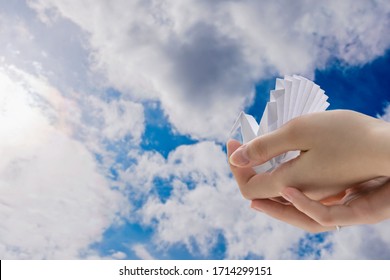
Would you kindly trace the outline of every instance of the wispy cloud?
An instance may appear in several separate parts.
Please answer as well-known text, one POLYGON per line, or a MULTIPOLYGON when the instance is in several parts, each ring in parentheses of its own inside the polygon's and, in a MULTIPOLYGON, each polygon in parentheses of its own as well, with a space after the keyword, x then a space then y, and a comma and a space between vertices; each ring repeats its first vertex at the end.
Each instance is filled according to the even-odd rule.
POLYGON ((136 244, 132 246, 132 249, 135 254, 139 259, 146 260, 151 260, 155 259, 149 252, 143 244, 136 244))

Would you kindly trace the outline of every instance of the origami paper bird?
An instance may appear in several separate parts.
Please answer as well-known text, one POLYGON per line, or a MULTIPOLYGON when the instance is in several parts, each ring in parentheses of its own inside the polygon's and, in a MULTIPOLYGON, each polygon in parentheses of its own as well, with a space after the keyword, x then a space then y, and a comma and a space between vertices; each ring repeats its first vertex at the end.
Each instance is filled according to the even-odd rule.
MULTIPOLYGON (((327 101, 328 97, 322 89, 315 83, 301 76, 294 75, 292 76, 285 76, 284 79, 276 79, 275 89, 270 91, 270 100, 267 104, 259 124, 257 122, 254 117, 243 112, 240 113, 231 131, 231 135, 241 127, 241 134, 243 145, 256 137, 264 135, 273 131, 279 128, 293 118, 310 113, 325 111, 329 105, 327 101)), ((279 165, 299 155, 299 151, 291 151, 284 154, 280 155, 261 165, 254 167, 254 170, 259 173, 271 171, 279 165)))

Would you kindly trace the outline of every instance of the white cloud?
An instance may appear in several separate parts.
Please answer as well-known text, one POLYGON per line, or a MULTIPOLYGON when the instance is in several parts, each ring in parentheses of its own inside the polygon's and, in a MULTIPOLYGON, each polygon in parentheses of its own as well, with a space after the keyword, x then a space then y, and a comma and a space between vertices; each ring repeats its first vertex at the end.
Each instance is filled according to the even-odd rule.
POLYGON ((361 226, 345 227, 339 232, 335 231, 318 238, 308 237, 307 233, 291 226, 249 209, 249 203, 242 198, 235 181, 230 177, 225 155, 220 146, 210 142, 201 142, 197 144, 178 147, 175 151, 171 152, 166 160, 154 153, 145 152, 139 156, 138 164, 129 168, 126 172, 121 174, 122 178, 131 179, 146 188, 137 189, 138 194, 143 194, 147 199, 138 212, 142 224, 153 227, 156 235, 152 239, 157 251, 164 251, 176 244, 184 244, 194 256, 214 256, 209 254, 216 244, 221 233, 226 243, 226 252, 224 257, 230 259, 240 259, 249 255, 262 257, 268 259, 293 259, 300 258, 311 259, 315 258, 328 259, 357 259, 388 258, 390 242, 389 235, 389 222, 385 222, 372 226, 361 226), (172 190, 168 198, 160 197, 154 190, 160 186, 152 182, 157 178, 165 180, 172 190), (152 166, 149 170, 147 164, 152 166))
POLYGON ((390 103, 389 103, 385 106, 384 110, 384 114, 382 116, 378 116, 378 118, 380 118, 388 122, 390 122, 390 103))
POLYGON ((329 236, 328 240, 326 240, 332 244, 332 250, 323 251, 322 254, 324 259, 384 259, 388 260, 390 257, 390 250, 389 252, 390 244, 390 221, 386 221, 379 224, 370 226, 362 226, 344 227, 341 231, 329 236))
POLYGON ((218 234, 223 234, 227 245, 226 258, 242 258, 251 253, 260 256, 273 259, 282 258, 292 258, 294 252, 290 250, 300 238, 304 236, 304 232, 255 212, 249 208, 249 203, 242 198, 234 181, 229 174, 226 156, 219 145, 209 142, 201 142, 197 144, 179 147, 169 155, 168 159, 164 161, 161 157, 147 155, 141 155, 140 167, 132 167, 125 172, 131 172, 133 180, 148 182, 145 192, 149 198, 139 211, 140 217, 144 225, 155 226, 156 232, 152 242, 162 251, 168 247, 178 243, 184 243, 192 253, 207 256, 217 241, 218 234), (156 178, 166 179, 172 187, 171 196, 165 201, 161 200, 157 194, 149 191, 154 187, 148 185, 156 178), (141 173, 136 174, 134 170, 143 170, 145 157, 148 163, 155 167, 141 173))
POLYGON ((36 19, 36 13, 28 8, 26 4, 21 1, 17 2, 1 2, 0 21, 0 36, 3 43, 0 46, 0 56, 4 57, 5 62, 13 65, 31 74, 42 75, 49 79, 51 84, 65 92, 71 88, 77 87, 84 90, 89 87, 96 85, 97 78, 92 81, 90 79, 88 64, 88 54, 83 42, 83 34, 77 26, 69 21, 59 20, 52 24, 45 24, 36 19))
POLYGON ((132 249, 133 251, 139 259, 144 260, 153 260, 155 259, 149 252, 145 247, 143 244, 136 244, 132 246, 132 249))
MULTIPOLYGON (((2 73, 0 117, 2 121, 0 142, 3 156, 0 161, 0 254, 7 258, 77 258, 83 250, 94 258, 96 253, 87 251, 88 244, 99 240, 103 232, 114 220, 116 212, 128 210, 121 195, 109 189, 109 183, 97 170, 97 165, 88 150, 104 153, 106 167, 114 163, 114 155, 104 150, 103 141, 117 141, 129 134, 137 145, 144 130, 143 106, 128 100, 113 100, 105 103, 99 98, 74 92, 64 99, 42 74, 59 84, 63 78, 65 87, 89 84, 85 50, 80 46, 80 37, 86 34, 91 67, 97 77, 102 73, 107 78, 106 85, 118 88, 131 100, 155 99, 160 101, 171 122, 179 132, 189 134, 193 137, 213 137, 224 141, 237 112, 252 99, 254 81, 277 74, 298 73, 311 77, 316 68, 324 67, 328 58, 334 56, 352 64, 363 64, 382 54, 389 46, 389 1, 329 1, 320 4, 305 0, 284 3, 249 1, 64 1, 28 1, 46 25, 37 28, 28 21, 0 16, 0 35, 10 42, 0 47, 7 59, 20 64, 27 63, 20 54, 26 55, 38 78, 12 67, 2 73), (86 32, 81 32, 60 17, 68 18, 86 32), (77 135, 85 144, 73 140, 70 135, 77 135), (10 90, 15 95, 3 95, 10 90), (30 233, 26 239, 22 232, 30 233), (10 28, 3 27, 8 21, 10 28), (47 39, 56 43, 51 46, 47 39)), ((304 232, 250 210, 247 202, 243 200, 227 168, 226 158, 220 146, 205 141, 195 145, 179 147, 165 159, 159 153, 130 151, 128 156, 137 162, 119 176, 121 180, 131 185, 138 195, 149 197, 139 212, 142 223, 156 227, 156 244, 163 247, 182 242, 191 250, 198 246, 201 254, 206 255, 215 243, 218 234, 222 232, 227 244, 226 258, 241 258, 251 253, 271 259, 295 258, 297 243, 305 236, 304 232), (154 192, 156 177, 169 181, 173 189, 170 197, 164 203, 154 192)), ((373 227, 349 228, 336 235, 330 234, 325 242, 332 242, 333 250, 318 246, 324 258, 343 258, 385 256, 381 248, 389 246, 387 223, 373 227), (364 242, 370 234, 369 245, 377 249, 370 255, 364 242)), ((132 248, 138 257, 148 259, 153 258, 142 243, 132 248)), ((105 85, 95 76, 92 80, 99 86, 105 85)), ((124 257, 119 251, 111 256, 124 257)))
POLYGON ((70 19, 88 33, 93 67, 106 75, 109 83, 136 98, 159 99, 172 124, 182 133, 187 133, 194 137, 213 137, 224 140, 238 111, 253 98, 253 82, 276 74, 297 73, 312 77, 315 69, 324 67, 329 57, 337 57, 351 64, 363 64, 384 53, 390 44, 390 37, 387 31, 390 26, 389 12, 390 8, 388 1, 328 1, 320 3, 306 0, 281 2, 237 1, 118 1, 109 3, 105 1, 45 1, 38 0, 29 2, 42 18, 53 20, 61 16, 70 19))
POLYGON ((124 259, 128 256, 123 252, 119 251, 114 253, 111 255, 111 258, 116 259, 124 259))
POLYGON ((130 184, 132 189, 136 191, 135 195, 143 195, 151 190, 154 186, 154 178, 155 174, 161 174, 161 176, 165 176, 165 160, 162 155, 156 152, 139 152, 132 150, 128 155, 129 158, 135 161, 135 164, 133 164, 124 172, 119 170, 120 177, 123 182, 130 184))
POLYGON ((122 194, 109 188, 112 184, 105 176, 115 159, 115 152, 105 151, 107 144, 123 145, 123 138, 128 137, 132 146, 139 144, 144 128, 143 105, 125 99, 104 101, 106 94, 99 86, 97 74, 90 80, 87 61, 88 55, 83 48, 82 33, 68 22, 61 20, 45 25, 36 20, 32 11, 22 5, 12 12, 12 6, 2 2, 0 16, 0 36, 3 43, 0 47, 0 149, 1 153, 0 166, 1 218, 0 255, 4 258, 77 258, 86 257, 99 258, 99 252, 89 251, 88 246, 100 240, 104 231, 131 207, 122 194), (91 152, 101 154, 103 163, 97 162, 91 152))
POLYGON ((127 136, 132 136, 130 141, 134 144, 139 144, 145 127, 143 106, 140 104, 122 99, 106 101, 91 95, 86 97, 82 102, 85 108, 85 121, 90 125, 92 124, 95 130, 96 134, 92 136, 114 142, 122 140, 127 136))
POLYGON ((0 255, 6 259, 56 259, 79 258, 89 251, 87 246, 100 240, 105 229, 117 220, 120 214, 128 213, 129 207, 126 198, 118 192, 110 189, 109 183, 104 176, 99 174, 96 161, 85 146, 71 137, 71 131, 66 127, 65 111, 61 110, 64 104, 71 105, 52 87, 39 77, 34 77, 16 68, 2 65, 0 71, 0 155, 0 240, 0 255))

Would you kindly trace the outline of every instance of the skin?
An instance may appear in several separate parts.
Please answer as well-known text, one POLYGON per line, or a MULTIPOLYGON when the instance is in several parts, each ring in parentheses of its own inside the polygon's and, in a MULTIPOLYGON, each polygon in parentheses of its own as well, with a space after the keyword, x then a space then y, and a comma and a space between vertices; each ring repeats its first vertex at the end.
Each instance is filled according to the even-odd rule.
POLYGON ((390 217, 390 123, 352 111, 334 110, 302 116, 294 119, 272 133, 257 138, 244 145, 234 140, 228 142, 228 153, 231 170, 244 197, 252 201, 252 208, 309 231, 316 232, 335 229, 335 225, 345 225, 375 223, 390 217), (278 155, 293 150, 300 150, 300 156, 283 164, 271 172, 256 174, 251 167, 261 164, 278 155))

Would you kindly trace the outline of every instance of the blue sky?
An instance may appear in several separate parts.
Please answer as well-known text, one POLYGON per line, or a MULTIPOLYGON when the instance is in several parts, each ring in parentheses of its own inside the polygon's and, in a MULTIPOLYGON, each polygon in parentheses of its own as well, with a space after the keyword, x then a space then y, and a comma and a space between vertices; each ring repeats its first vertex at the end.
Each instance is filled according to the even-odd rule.
POLYGON ((2 259, 354 259, 390 259, 390 222, 384 222, 377 225, 348 227, 339 232, 311 234, 253 211, 241 196, 227 165, 225 144, 235 118, 242 109, 259 120, 276 78, 291 74, 303 75, 321 86, 329 97, 330 109, 349 109, 390 120, 390 34, 390 5, 385 1, 319 1, 315 3, 244 1, 125 1, 108 4, 104 0, 91 2, 42 0, 0 2, 0 72, 0 255, 2 259), (29 232, 28 239, 22 232, 29 232))

